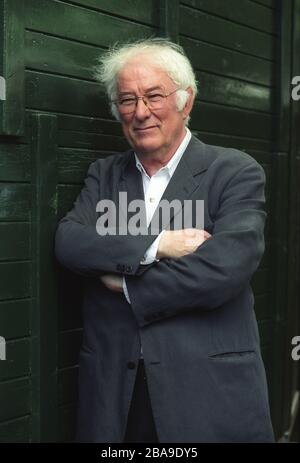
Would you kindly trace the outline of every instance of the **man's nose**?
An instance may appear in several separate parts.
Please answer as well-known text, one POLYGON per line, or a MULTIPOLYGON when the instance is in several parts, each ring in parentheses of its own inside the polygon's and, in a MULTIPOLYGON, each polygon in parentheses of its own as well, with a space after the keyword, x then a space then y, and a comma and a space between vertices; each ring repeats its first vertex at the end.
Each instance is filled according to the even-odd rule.
POLYGON ((142 120, 149 117, 151 113, 144 99, 143 98, 139 98, 136 103, 135 116, 138 119, 142 119, 142 120))

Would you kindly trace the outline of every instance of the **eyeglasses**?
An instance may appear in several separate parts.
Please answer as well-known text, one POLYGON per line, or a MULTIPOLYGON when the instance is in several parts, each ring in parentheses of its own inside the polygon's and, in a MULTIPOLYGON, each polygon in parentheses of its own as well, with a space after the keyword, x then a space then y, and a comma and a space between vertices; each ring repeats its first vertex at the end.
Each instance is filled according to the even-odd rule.
POLYGON ((142 99, 147 108, 151 110, 161 109, 164 105, 166 98, 179 90, 178 88, 168 94, 165 94, 160 91, 151 92, 142 96, 129 95, 122 96, 116 100, 112 100, 113 103, 117 104, 120 114, 124 115, 132 113, 136 110, 137 103, 139 99, 142 99))

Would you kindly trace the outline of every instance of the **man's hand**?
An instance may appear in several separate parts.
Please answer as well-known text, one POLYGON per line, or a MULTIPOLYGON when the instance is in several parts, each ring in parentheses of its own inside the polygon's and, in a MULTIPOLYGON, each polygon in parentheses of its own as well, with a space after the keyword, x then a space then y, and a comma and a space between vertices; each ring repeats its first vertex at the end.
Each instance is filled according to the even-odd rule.
POLYGON ((170 231, 165 231, 162 235, 159 244, 157 252, 157 258, 178 258, 194 252, 204 241, 205 241, 212 236, 204 230, 191 228, 187 229, 178 230, 170 231))
MULTIPOLYGON (((195 229, 191 228, 192 229, 187 229, 171 231, 166 231, 162 234, 157 251, 157 258, 178 258, 193 252, 206 240, 212 236, 204 230, 195 229)), ((107 274, 100 277, 102 282, 109 290, 122 293, 123 291, 123 280, 122 276, 111 274, 107 274)))
POLYGON ((122 276, 117 275, 113 274, 107 274, 102 276, 101 275, 100 279, 105 286, 110 290, 115 292, 119 292, 122 293, 123 291, 123 285, 122 287, 123 280, 122 276))

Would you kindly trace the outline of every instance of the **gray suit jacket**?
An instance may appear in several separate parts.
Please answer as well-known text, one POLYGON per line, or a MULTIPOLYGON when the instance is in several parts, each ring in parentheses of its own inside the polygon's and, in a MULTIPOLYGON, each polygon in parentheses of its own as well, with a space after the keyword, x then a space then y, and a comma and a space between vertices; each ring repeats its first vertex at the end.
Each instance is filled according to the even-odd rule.
POLYGON ((98 236, 95 225, 97 220, 96 205, 99 199, 111 199, 118 203, 118 192, 128 192, 128 201, 143 197, 143 188, 140 174, 136 168, 132 150, 91 163, 84 186, 71 211, 60 221, 56 236, 56 256, 63 266, 84 276, 85 290, 83 309, 83 339, 79 359, 79 400, 77 440, 83 442, 122 442, 135 380, 136 370, 142 344, 149 390, 159 441, 168 443, 233 442, 272 442, 274 438, 270 418, 265 372, 260 352, 257 324, 253 308, 254 302, 250 279, 258 266, 264 251, 264 192, 265 178, 264 171, 254 159, 241 151, 206 145, 193 136, 164 194, 162 199, 199 199, 204 200, 205 229, 213 235, 193 253, 178 259, 164 259, 147 266, 140 266, 140 260, 156 236, 98 236), (125 276, 131 300, 130 306, 122 293, 112 293, 100 282, 99 276, 105 273, 114 273, 125 276))

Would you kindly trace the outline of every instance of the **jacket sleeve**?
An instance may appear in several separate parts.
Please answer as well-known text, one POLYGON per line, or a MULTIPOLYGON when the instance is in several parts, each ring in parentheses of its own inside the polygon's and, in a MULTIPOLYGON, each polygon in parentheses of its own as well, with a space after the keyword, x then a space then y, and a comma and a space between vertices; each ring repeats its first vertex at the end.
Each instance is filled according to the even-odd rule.
POLYGON ((156 263, 140 276, 126 276, 127 286, 133 311, 140 326, 193 309, 208 310, 221 306, 236 296, 245 288, 258 266, 264 251, 264 227, 266 215, 264 209, 265 199, 264 195, 265 175, 263 169, 257 162, 253 161, 240 169, 230 178, 219 197, 219 206, 215 218, 212 237, 205 241, 195 252, 177 259, 164 259, 156 263))
POLYGON ((155 237, 135 236, 129 234, 125 235, 99 235, 96 228, 97 218, 96 206, 99 200, 99 185, 100 179, 99 162, 97 161, 90 165, 84 186, 77 198, 72 209, 65 217, 60 220, 56 233, 55 242, 55 253, 58 260, 63 266, 76 273, 86 276, 97 277, 104 273, 114 273, 128 275, 132 275, 141 271, 140 263, 144 253, 155 237))

